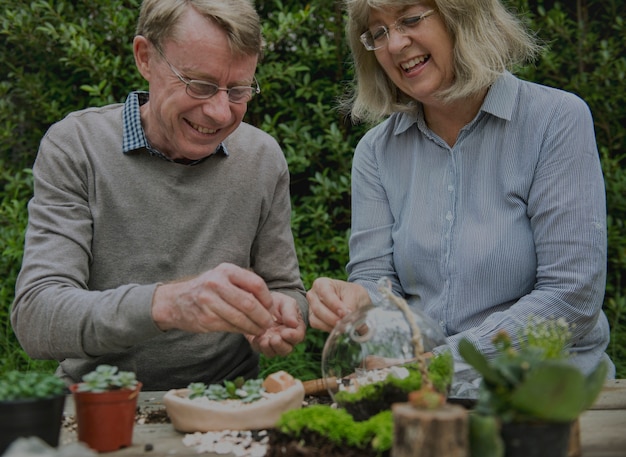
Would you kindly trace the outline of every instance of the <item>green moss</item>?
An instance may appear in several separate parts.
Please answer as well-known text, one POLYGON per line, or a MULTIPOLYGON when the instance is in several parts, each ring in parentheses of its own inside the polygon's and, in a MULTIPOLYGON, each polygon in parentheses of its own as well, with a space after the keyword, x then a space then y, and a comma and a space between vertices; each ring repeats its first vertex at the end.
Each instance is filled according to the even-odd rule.
POLYGON ((309 407, 290 411, 283 414, 277 423, 276 428, 282 433, 299 440, 305 432, 313 432, 325 437, 336 445, 346 445, 361 449, 371 448, 380 453, 391 449, 393 438, 393 423, 392 414, 390 410, 379 413, 366 421, 356 422, 350 414, 342 409, 336 409, 326 405, 314 405, 309 407))
MULTIPOLYGON (((354 403, 366 399, 372 401, 378 400, 384 397, 386 392, 391 391, 401 391, 406 393, 420 389, 422 384, 422 377, 417 362, 403 365, 410 372, 406 378, 400 379, 391 374, 386 379, 382 381, 362 386, 356 392, 340 391, 335 394, 335 399, 339 404, 350 403, 354 403)), ((428 368, 429 376, 436 389, 440 392, 445 393, 452 381, 453 373, 453 359, 450 352, 445 352, 431 358, 428 368)))
POLYGON ((393 423, 393 419, 391 410, 387 410, 372 417, 370 420, 359 423, 363 427, 367 427, 373 436, 371 443, 372 448, 377 451, 382 452, 390 450, 393 444, 394 432, 393 423))
POLYGON ((437 391, 445 394, 451 384, 454 373, 454 366, 452 352, 446 351, 432 358, 428 368, 430 379, 437 391))
POLYGON ((391 373, 385 380, 361 386, 355 392, 344 391, 340 391, 335 394, 335 399, 339 404, 348 403, 353 403, 365 400, 375 401, 381 398, 390 390, 399 390, 407 393, 420 388, 422 381, 421 374, 416 364, 410 364, 403 366, 409 370, 409 375, 405 378, 401 379, 396 377, 391 373))

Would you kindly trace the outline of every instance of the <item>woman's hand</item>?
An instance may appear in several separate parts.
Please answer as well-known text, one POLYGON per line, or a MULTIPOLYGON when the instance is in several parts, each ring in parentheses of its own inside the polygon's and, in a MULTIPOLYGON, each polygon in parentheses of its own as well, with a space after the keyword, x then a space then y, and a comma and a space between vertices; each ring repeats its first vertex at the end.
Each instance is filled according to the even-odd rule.
POLYGON ((307 293, 307 299, 309 303, 309 323, 311 327, 330 332, 339 320, 359 307, 364 306, 370 303, 370 298, 366 289, 361 285, 340 280, 322 277, 315 280, 311 288, 307 293))

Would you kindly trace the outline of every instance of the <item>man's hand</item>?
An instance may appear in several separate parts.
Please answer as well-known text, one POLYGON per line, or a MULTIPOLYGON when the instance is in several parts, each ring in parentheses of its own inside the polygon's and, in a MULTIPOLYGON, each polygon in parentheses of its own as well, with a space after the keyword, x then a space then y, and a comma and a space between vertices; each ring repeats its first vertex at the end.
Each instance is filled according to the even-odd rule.
POLYGON ((196 277, 189 279, 158 286, 153 297, 152 314, 154 321, 161 330, 178 329, 196 333, 212 331, 233 332, 261 336, 276 325, 272 312, 277 313, 275 300, 263 279, 253 272, 237 266, 225 263, 196 277))
POLYGON ((263 354, 268 357, 272 357, 278 355, 283 356, 288 354, 293 350, 294 346, 304 340, 306 332, 306 326, 296 301, 292 298, 284 294, 273 292, 272 296, 274 300, 273 304, 270 310, 274 319, 274 325, 268 329, 261 335, 245 335, 253 349, 263 354))

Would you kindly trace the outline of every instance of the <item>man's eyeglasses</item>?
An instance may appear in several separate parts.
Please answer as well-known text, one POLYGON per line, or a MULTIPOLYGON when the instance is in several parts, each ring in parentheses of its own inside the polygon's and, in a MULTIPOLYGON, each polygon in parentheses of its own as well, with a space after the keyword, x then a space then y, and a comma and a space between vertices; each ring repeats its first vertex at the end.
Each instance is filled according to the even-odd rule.
POLYGON ((168 60, 158 46, 155 47, 168 65, 170 69, 174 74, 186 87, 186 93, 191 97, 197 99, 208 99, 215 95, 220 91, 224 91, 227 93, 229 102, 238 104, 245 103, 251 100, 254 95, 260 93, 260 88, 255 77, 254 80, 254 86, 236 86, 228 88, 223 88, 213 83, 205 81, 189 79, 183 76, 168 60))
POLYGON ((364 46, 369 51, 377 50, 385 46, 388 42, 390 31, 393 28, 403 35, 407 34, 410 29, 414 28, 425 18, 435 13, 437 10, 431 9, 420 15, 406 15, 399 18, 390 26, 381 25, 367 31, 360 35, 360 40, 364 46))

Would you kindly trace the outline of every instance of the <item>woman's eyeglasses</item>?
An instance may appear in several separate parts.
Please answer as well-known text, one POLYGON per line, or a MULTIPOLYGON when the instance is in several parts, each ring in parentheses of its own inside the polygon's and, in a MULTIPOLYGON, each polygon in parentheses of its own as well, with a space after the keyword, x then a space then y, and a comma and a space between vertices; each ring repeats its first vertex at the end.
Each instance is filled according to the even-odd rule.
POLYGON ((391 29, 394 29, 404 36, 412 29, 416 27, 423 19, 435 13, 437 10, 431 9, 419 15, 413 15, 409 14, 399 18, 390 26, 381 25, 367 31, 360 35, 360 40, 364 46, 369 51, 378 50, 386 45, 388 41, 391 29))

